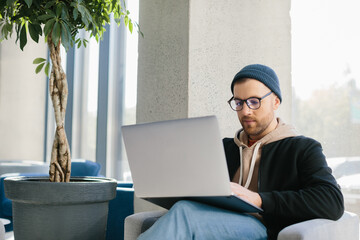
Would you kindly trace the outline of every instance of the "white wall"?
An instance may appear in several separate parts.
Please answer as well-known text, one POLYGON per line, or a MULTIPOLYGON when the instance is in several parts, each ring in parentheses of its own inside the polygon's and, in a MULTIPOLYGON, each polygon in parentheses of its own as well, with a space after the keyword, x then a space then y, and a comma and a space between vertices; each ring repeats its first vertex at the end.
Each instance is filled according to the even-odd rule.
POLYGON ((44 131, 44 116, 45 102, 46 80, 44 73, 39 74, 35 74, 35 66, 31 63, 35 58, 40 57, 46 58, 47 49, 43 39, 39 40, 40 44, 36 44, 29 40, 23 52, 20 50, 19 45, 15 45, 14 33, 13 38, 0 43, 0 159, 10 160, 25 159, 43 161, 44 131))

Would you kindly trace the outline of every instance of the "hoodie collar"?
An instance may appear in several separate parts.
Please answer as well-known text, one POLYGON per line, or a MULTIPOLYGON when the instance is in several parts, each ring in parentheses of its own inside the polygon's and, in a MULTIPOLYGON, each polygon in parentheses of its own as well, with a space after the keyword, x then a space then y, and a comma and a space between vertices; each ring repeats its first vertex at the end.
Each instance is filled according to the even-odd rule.
MULTIPOLYGON (((284 139, 290 137, 298 136, 300 134, 296 131, 295 127, 289 124, 284 123, 280 118, 277 118, 278 125, 275 129, 257 141, 261 143, 261 145, 265 145, 266 144, 284 139)), ((248 147, 248 135, 242 130, 244 129, 241 129, 236 132, 234 139, 235 143, 240 147, 248 147)), ((250 147, 254 147, 256 144, 255 142, 255 144, 250 147)))

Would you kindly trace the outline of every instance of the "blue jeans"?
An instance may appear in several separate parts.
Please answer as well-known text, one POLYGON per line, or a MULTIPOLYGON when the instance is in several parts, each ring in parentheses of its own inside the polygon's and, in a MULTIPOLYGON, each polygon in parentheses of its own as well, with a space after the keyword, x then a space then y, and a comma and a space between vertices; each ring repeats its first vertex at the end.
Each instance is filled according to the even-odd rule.
POLYGON ((266 227, 259 220, 252 216, 246 214, 242 214, 191 201, 179 201, 162 217, 150 228, 145 232, 139 236, 138 240, 162 240, 213 240, 217 239, 226 240, 260 240, 267 239, 266 227))

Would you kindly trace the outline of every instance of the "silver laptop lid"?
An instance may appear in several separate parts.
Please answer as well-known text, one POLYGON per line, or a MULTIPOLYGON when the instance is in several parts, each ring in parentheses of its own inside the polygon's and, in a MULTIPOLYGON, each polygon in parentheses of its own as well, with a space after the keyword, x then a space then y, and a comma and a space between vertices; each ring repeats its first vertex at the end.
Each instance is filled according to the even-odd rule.
POLYGON ((215 116, 210 116, 206 117, 194 118, 167 121, 125 126, 122 127, 122 131, 136 195, 141 198, 162 197, 210 196, 225 196, 231 194, 229 179, 224 151, 217 120, 215 116))

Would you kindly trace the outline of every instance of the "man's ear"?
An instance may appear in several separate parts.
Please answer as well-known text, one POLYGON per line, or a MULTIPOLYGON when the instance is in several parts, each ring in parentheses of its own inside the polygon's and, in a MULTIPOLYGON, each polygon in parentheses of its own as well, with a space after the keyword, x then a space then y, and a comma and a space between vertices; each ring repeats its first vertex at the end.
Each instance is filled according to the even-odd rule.
POLYGON ((280 104, 280 98, 279 100, 278 96, 275 95, 274 99, 273 100, 273 110, 277 110, 279 108, 280 104))

